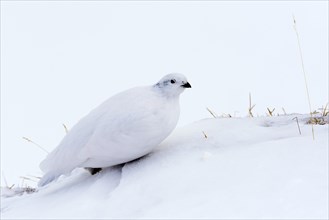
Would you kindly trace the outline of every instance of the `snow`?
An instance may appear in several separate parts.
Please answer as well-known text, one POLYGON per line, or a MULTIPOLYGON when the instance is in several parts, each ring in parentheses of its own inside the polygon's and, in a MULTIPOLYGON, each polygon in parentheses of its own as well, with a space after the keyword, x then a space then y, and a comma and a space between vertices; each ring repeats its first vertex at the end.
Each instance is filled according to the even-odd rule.
POLYGON ((28 218, 32 219, 63 218, 95 219, 104 218, 187 218, 262 219, 266 218, 277 219, 328 219, 328 124, 314 126, 316 140, 312 140, 311 125, 306 123, 310 116, 297 114, 271 117, 217 118, 205 119, 175 130, 154 152, 143 158, 120 167, 109 168, 93 176, 83 169, 75 169, 70 176, 62 177, 57 181, 33 193, 14 196, 13 189, 2 188, 1 207, 1 218, 8 219, 28 218), (295 119, 291 119, 298 117, 301 130, 300 136, 295 119))

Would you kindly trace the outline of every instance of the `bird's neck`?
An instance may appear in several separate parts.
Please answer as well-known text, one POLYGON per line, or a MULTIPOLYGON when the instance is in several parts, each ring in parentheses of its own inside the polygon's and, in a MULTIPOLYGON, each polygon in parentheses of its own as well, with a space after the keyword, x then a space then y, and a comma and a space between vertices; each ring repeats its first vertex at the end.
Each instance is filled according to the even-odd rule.
POLYGON ((165 98, 169 100, 175 101, 179 101, 180 93, 177 93, 177 91, 172 91, 162 88, 155 86, 153 86, 152 89, 159 97, 161 97, 165 98))

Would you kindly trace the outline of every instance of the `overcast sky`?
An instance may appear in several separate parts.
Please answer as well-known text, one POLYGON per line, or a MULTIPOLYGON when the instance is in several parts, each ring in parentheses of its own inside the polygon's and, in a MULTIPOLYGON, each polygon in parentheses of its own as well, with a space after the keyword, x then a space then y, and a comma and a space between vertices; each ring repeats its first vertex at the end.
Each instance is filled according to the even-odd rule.
POLYGON ((309 112, 305 87, 297 41, 293 26, 292 13, 296 18, 310 93, 312 108, 316 109, 328 103, 328 1, 323 1, 227 2, 221 1, 193 2, 134 2, 127 1, 121 2, 108 1, 91 2, 79 1, 69 2, 39 1, 35 2, 1 1, 1 168, 9 183, 19 183, 19 176, 28 175, 42 175, 37 166, 45 156, 44 152, 21 138, 26 136, 50 151, 58 144, 65 134, 62 124, 72 127, 78 120, 103 101, 116 93, 135 86, 154 84, 164 75, 168 73, 177 72, 185 74, 193 88, 184 92, 181 97, 181 115, 178 127, 211 116, 204 108, 208 107, 220 115, 224 113, 243 117, 247 115, 249 91, 252 96, 252 101, 255 105, 254 114, 265 115, 267 107, 276 108, 275 112, 282 114, 282 107, 289 113, 305 113, 309 112))

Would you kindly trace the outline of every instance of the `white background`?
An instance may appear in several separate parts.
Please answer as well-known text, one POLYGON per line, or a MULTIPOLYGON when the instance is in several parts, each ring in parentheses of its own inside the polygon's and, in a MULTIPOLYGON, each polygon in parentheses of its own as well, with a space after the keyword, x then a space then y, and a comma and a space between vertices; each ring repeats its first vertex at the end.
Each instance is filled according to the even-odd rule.
MULTIPOLYGON (((185 91, 181 98, 181 115, 178 127, 211 116, 204 108, 208 107, 220 115, 226 113, 242 117, 247 115, 249 91, 255 104, 254 115, 265 115, 267 107, 276 108, 275 113, 283 114, 282 107, 289 113, 309 113, 307 98, 296 36, 293 27, 292 13, 296 17, 301 43, 313 110, 320 108, 328 102, 328 1, 258 2, 214 2, 164 2, 113 2, 109 1, 89 2, 80 1, 68 2, 60 1, 20 2, 1 1, 1 171, 5 174, 8 184, 20 184, 19 176, 34 175, 42 175, 37 166, 46 155, 43 151, 22 139, 23 136, 28 137, 50 151, 56 146, 65 134, 62 124, 66 124, 70 128, 83 116, 107 98, 123 90, 136 86, 156 83, 163 75, 173 72, 180 72, 186 75, 193 88, 185 91)), ((0 185, 4 185, 2 177, 0 185)))

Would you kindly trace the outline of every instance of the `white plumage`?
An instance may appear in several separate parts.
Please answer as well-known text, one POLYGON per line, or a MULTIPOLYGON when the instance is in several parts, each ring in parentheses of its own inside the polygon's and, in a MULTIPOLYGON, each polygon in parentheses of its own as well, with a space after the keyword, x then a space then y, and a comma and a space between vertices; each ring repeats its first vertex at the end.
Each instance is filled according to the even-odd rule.
POLYGON ((63 139, 57 147, 47 157, 40 165, 41 170, 46 173, 39 182, 39 186, 43 186, 57 179, 60 175, 69 173, 74 169, 79 167, 98 168, 113 166, 119 164, 125 163, 143 156, 149 153, 163 141, 173 130, 178 122, 179 114, 179 96, 185 89, 191 87, 187 81, 185 76, 181 74, 168 74, 162 78, 159 82, 151 86, 138 87, 130 89, 113 96, 92 111, 75 125, 63 139))

